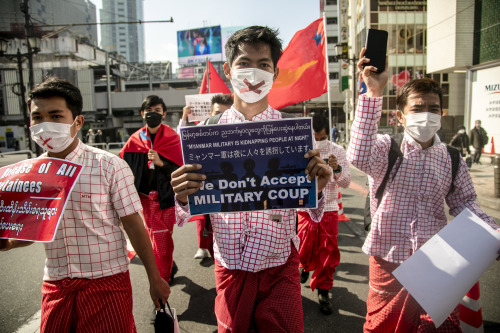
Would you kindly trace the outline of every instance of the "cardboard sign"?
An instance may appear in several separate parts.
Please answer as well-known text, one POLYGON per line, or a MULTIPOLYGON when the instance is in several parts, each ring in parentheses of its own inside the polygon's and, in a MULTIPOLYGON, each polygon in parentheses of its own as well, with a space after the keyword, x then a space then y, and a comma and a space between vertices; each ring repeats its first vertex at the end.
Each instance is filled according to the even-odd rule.
POLYGON ((257 121, 241 123, 188 127, 180 128, 184 164, 202 164, 201 172, 207 176, 202 188, 197 192, 189 196, 189 208, 191 215, 222 212, 256 211, 274 209, 317 208, 317 186, 316 179, 309 181, 304 171, 309 161, 303 155, 313 148, 312 118, 298 118, 269 121, 257 121))
POLYGON ((5 238, 41 242, 51 242, 64 211, 69 196, 84 166, 66 160, 51 158, 35 158, 0 168, 0 238, 5 238))

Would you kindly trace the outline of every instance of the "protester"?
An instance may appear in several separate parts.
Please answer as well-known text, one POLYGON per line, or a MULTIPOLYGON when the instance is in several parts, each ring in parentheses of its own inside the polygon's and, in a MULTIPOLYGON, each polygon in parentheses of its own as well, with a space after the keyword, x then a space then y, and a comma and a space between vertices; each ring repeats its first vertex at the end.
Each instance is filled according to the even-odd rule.
POLYGON ((457 129, 457 132, 450 142, 450 145, 456 148, 460 151, 461 155, 462 156, 466 156, 468 153, 470 156, 471 152, 469 146, 469 138, 466 133, 465 126, 461 125, 459 125, 457 129))
POLYGON ((318 299, 321 312, 326 315, 333 314, 333 307, 329 295, 329 291, 333 285, 333 276, 340 261, 340 252, 338 246, 338 186, 346 188, 350 185, 350 173, 349 164, 346 159, 346 152, 342 147, 328 140, 329 125, 327 120, 324 116, 317 115, 313 116, 313 127, 316 145, 322 159, 326 159, 333 172, 333 176, 325 187, 325 211, 322 219, 319 224, 312 221, 308 212, 299 212, 298 225, 298 235, 301 241, 299 250, 301 278, 299 282, 306 283, 310 272, 314 270, 310 283, 311 291, 318 289, 318 299))
MULTIPOLYGON (((210 117, 223 112, 231 107, 233 103, 233 100, 230 94, 216 94, 211 99, 211 110, 210 117)), ((180 128, 188 125, 187 122, 188 115, 192 113, 192 106, 185 106, 183 109, 183 113, 182 117, 179 121, 177 128, 177 132, 179 133, 180 128)))
POLYGON ((481 121, 476 119, 475 123, 475 127, 471 130, 470 135, 470 144, 474 147, 473 163, 481 164, 480 160, 482 152, 484 146, 488 144, 488 138, 487 134, 485 130, 481 125, 481 121))
MULTIPOLYGON (((364 332, 419 332, 436 330, 430 317, 392 275, 392 271, 407 259, 428 240, 447 224, 444 203, 445 199, 453 217, 468 208, 494 229, 498 229, 496 222, 479 208, 470 175, 464 161, 460 158, 457 176, 452 184, 452 164, 446 145, 442 144, 435 132, 441 127, 442 105, 442 91, 436 81, 427 78, 409 81, 397 92, 397 118, 406 127, 401 147, 404 157, 400 163, 396 177, 389 182, 379 207, 373 195, 371 200, 372 225, 362 250, 369 255, 369 289, 366 320, 364 327, 364 332)), ((358 66, 361 76, 367 87, 367 93, 359 97, 357 110, 351 132, 351 140, 346 157, 354 166, 368 174, 371 193, 375 193, 386 172, 391 142, 389 135, 377 135, 377 124, 381 117, 383 94, 388 78, 388 67, 380 74, 375 73, 376 68, 368 65, 363 70, 362 65, 369 62, 362 49, 358 66)), ((439 328, 438 332, 461 332, 457 307, 439 328)))
MULTIPOLYGON (((70 195, 53 241, 45 244, 46 258, 42 289, 41 322, 41 332, 68 332, 73 330, 84 332, 136 332, 132 309, 132 289, 129 277, 125 235, 121 228, 121 224, 143 263, 148 275, 151 296, 157 309, 161 308, 158 301, 166 302, 170 293, 169 285, 161 278, 155 263, 151 244, 143 225, 140 200, 133 185, 133 176, 127 164, 113 154, 83 144, 76 135, 85 122, 82 113, 82 96, 78 88, 63 80, 51 77, 35 87, 29 94, 29 103, 31 115, 31 134, 34 141, 49 152, 41 156, 63 159, 84 165, 83 169, 70 195)), ((0 249, 4 251, 33 244, 31 242, 1 239, 0 249)))
MULTIPOLYGON (((299 240, 295 233, 296 211, 282 209, 260 212, 228 213, 210 214, 214 235, 215 274, 217 295, 215 302, 215 312, 220 332, 276 331, 289 332, 303 332, 303 323, 298 266, 299 261, 297 251, 299 240), (276 223, 271 218, 282 221, 276 223)), ((265 27, 253 26, 238 31, 229 38, 226 45, 226 54, 228 61, 224 65, 224 72, 235 90, 234 105, 221 116, 219 123, 239 123, 247 121, 281 119, 283 115, 268 105, 268 93, 278 73, 276 66, 282 51, 281 43, 277 36, 277 32, 265 27), (254 77, 259 83, 259 89, 248 89, 244 82, 255 82, 254 77)), ((172 174, 172 183, 176 196, 176 210, 179 226, 190 218, 187 207, 188 195, 197 192, 206 176, 195 171, 202 168, 200 164, 182 166, 172 174)), ((309 179, 317 178, 319 192, 323 189, 331 176, 330 168, 320 159, 318 150, 310 150, 305 155, 310 161, 306 169, 309 179)), ((318 223, 321 219, 323 214, 324 199, 319 199, 318 209, 310 210, 311 218, 318 223)))
POLYGON ((163 99, 155 95, 145 97, 140 109, 141 116, 145 119, 146 125, 132 135, 120 152, 120 156, 128 163, 135 177, 134 183, 139 194, 143 209, 146 227, 152 243, 158 268, 161 276, 171 284, 178 269, 173 259, 174 244, 172 237, 175 221, 174 193, 170 184, 171 173, 183 164, 180 139, 177 133, 168 126, 161 123, 166 115, 166 106, 163 99))

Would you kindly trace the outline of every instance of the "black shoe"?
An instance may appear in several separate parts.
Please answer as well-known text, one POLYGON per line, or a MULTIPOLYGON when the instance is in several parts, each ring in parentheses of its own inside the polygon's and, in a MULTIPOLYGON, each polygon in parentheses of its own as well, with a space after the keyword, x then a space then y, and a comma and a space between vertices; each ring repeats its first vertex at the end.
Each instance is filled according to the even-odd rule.
POLYGON ((304 284, 308 279, 309 275, 309 272, 304 271, 304 269, 302 268, 299 269, 300 273, 300 283, 304 284))
POLYGON ((173 263, 170 276, 169 281, 168 280, 169 285, 173 285, 174 283, 174 279, 175 275, 178 271, 178 268, 174 260, 173 263))
POLYGON ((320 312, 325 315, 331 315, 333 312, 333 306, 331 301, 329 297, 328 290, 322 289, 318 289, 318 299, 320 308, 320 312))

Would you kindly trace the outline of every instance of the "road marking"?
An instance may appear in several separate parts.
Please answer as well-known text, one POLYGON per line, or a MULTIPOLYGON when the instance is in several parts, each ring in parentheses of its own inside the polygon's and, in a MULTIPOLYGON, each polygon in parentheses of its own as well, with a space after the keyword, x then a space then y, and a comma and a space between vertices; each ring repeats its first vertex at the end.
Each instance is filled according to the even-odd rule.
POLYGON ((34 314, 31 318, 29 318, 27 322, 18 329, 15 333, 36 333, 40 332, 41 311, 40 309, 38 312, 34 314))

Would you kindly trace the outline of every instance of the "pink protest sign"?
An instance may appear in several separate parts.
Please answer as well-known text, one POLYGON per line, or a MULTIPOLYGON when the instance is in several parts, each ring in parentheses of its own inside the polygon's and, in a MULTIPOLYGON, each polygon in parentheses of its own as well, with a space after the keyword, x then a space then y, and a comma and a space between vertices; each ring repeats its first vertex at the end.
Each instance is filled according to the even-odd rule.
POLYGON ((0 238, 4 238, 42 242, 48 242, 52 241, 64 211, 69 196, 84 166, 66 160, 51 158, 35 158, 0 168, 0 238))

